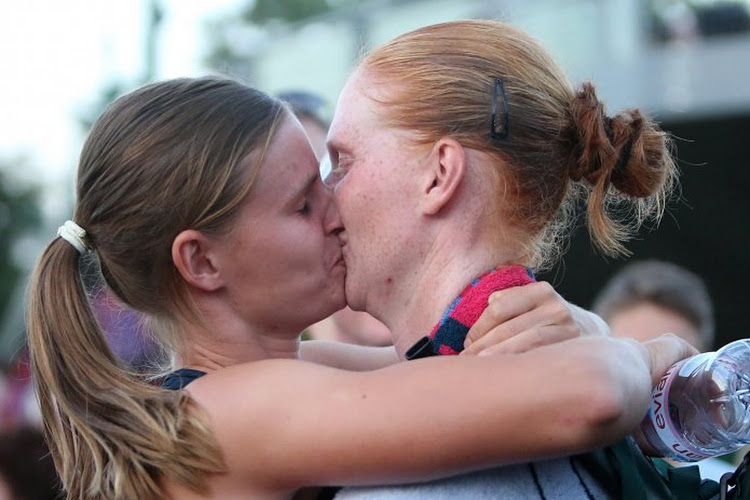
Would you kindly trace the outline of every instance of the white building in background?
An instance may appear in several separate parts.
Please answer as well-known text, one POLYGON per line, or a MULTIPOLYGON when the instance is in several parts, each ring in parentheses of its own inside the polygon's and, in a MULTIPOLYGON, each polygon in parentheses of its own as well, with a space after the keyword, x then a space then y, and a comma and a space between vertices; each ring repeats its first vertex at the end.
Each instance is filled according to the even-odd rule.
MULTIPOLYGON (((295 87, 320 93, 333 103, 348 73, 362 49, 375 46, 399 34, 423 25, 464 18, 492 18, 510 22, 535 35, 552 54, 576 84, 589 79, 596 83, 599 94, 612 111, 631 106, 638 106, 664 119, 677 120, 717 114, 750 112, 750 31, 709 37, 697 36, 696 20, 680 0, 471 0, 459 2, 452 0, 377 0, 359 3, 355 8, 299 25, 275 29, 249 56, 246 66, 231 69, 236 74, 245 76, 253 84, 271 93, 295 87), (654 8, 671 24, 673 40, 656 42, 651 34, 654 8)), ((748 12, 747 1, 734 0, 735 6, 748 12)), ((704 0, 693 4, 717 5, 729 3, 704 0)))

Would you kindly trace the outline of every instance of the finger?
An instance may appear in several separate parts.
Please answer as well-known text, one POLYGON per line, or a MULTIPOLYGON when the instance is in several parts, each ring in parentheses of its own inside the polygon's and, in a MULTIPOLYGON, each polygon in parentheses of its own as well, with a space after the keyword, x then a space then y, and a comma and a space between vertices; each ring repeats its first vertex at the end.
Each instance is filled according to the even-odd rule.
POLYGON ((574 330, 574 335, 580 335, 579 325, 574 321, 566 304, 555 292, 551 293, 543 288, 539 288, 537 297, 531 297, 532 301, 528 303, 510 303, 509 301, 499 300, 490 304, 491 313, 486 316, 488 323, 482 324, 482 330, 474 333, 482 333, 483 337, 464 343, 470 353, 476 353, 492 344, 503 342, 524 331, 551 325, 556 325, 574 330), (491 319, 506 318, 511 317, 485 331, 491 319))
POLYGON ((609 325, 598 315, 579 306, 568 303, 573 320, 579 325, 583 335, 596 335, 607 336, 611 335, 611 331, 609 325))
MULTIPOLYGON (((514 305, 512 300, 519 298, 513 295, 508 296, 508 302, 498 291, 490 296, 487 306, 467 334, 464 344, 465 348, 484 337, 491 331, 496 330, 498 326, 502 326, 507 321, 517 314, 513 311, 521 304, 514 305)), ((507 292, 511 290, 504 290, 501 292, 507 292)))
POLYGON ((533 310, 541 304, 554 300, 559 297, 549 284, 545 282, 538 282, 519 287, 511 288, 494 292, 489 298, 487 306, 480 317, 470 330, 466 338, 465 347, 467 347, 481 338, 498 326, 511 319, 533 310))
POLYGON ((468 346, 461 353, 468 355, 476 354, 492 345, 501 344, 521 332, 525 330, 522 320, 513 319, 496 326, 487 332, 480 338, 470 343, 464 343, 468 346))
MULTIPOLYGON (((581 336, 581 331, 577 324, 571 319, 566 310, 556 303, 548 303, 521 314, 493 328, 466 348, 467 354, 475 354, 492 345, 507 342, 519 334, 543 327, 552 326, 563 328, 566 336, 581 336)), ((523 343, 522 339, 517 342, 523 343)))
POLYGON ((497 354, 519 354, 540 347, 579 337, 579 330, 573 326, 567 326, 549 325, 547 326, 533 328, 522 332, 508 339, 507 341, 488 346, 476 353, 481 356, 497 354))
POLYGON ((651 358, 651 365, 652 383, 655 386, 672 365, 685 358, 690 357, 699 353, 697 349, 676 335, 669 333, 643 343, 648 350, 651 358))
MULTIPOLYGON (((580 336, 581 332, 578 326, 567 313, 567 309, 555 302, 549 302, 511 319, 489 330, 484 336, 469 344, 463 351, 467 354, 475 354, 495 344, 505 343, 524 332, 526 336, 531 336, 529 332, 546 327, 557 327, 565 338, 570 338, 580 336)), ((521 345, 528 342, 522 338, 516 341, 521 345)), ((550 342, 556 341, 560 336, 551 337, 550 342)))
POLYGON ((631 435, 635 440, 638 446, 638 448, 648 456, 653 456, 657 457, 663 455, 663 453, 661 453, 656 449, 653 446, 648 440, 639 425, 632 431, 631 435))

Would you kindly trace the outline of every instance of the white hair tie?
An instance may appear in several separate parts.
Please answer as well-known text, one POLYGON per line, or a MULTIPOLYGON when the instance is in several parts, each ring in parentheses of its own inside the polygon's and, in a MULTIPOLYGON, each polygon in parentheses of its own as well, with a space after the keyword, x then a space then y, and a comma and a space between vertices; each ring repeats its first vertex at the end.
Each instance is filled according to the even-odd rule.
POLYGON ((84 254, 89 250, 89 245, 85 242, 86 235, 86 231, 74 222, 72 220, 68 220, 61 226, 57 229, 57 235, 65 240, 77 249, 79 253, 84 254))

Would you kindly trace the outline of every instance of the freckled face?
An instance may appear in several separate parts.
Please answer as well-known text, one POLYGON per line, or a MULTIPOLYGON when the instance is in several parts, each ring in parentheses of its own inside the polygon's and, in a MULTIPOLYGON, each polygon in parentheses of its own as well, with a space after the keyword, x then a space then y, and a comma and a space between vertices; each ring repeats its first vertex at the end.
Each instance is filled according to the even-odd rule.
POLYGON ((341 253, 340 244, 334 231, 339 223, 331 192, 321 181, 317 161, 306 135, 295 117, 286 116, 279 126, 267 150, 253 186, 232 231, 223 237, 219 249, 223 273, 230 279, 227 288, 233 307, 250 322, 269 330, 282 330, 296 333, 344 306, 344 280, 346 272, 341 253))
POLYGON ((412 264, 407 256, 413 244, 414 229, 418 215, 416 192, 419 188, 414 171, 420 160, 406 134, 386 126, 376 113, 376 104, 370 96, 374 96, 376 86, 360 73, 355 73, 347 83, 340 96, 328 138, 331 173, 325 182, 334 188, 334 196, 344 229, 339 235, 347 267, 346 296, 348 304, 355 310, 366 310, 377 315, 381 300, 392 292, 394 281, 408 271, 412 264))

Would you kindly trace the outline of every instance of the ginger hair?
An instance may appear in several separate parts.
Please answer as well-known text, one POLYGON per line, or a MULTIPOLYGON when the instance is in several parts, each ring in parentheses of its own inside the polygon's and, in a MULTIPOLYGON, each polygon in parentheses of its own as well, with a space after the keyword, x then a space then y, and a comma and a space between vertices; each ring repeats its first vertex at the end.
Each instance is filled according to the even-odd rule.
POLYGON ((369 53, 360 64, 361 73, 386 90, 378 96, 380 118, 390 125, 408 131, 418 144, 429 145, 442 137, 452 137, 466 147, 487 153, 492 158, 498 195, 496 211, 523 233, 526 264, 541 267, 549 266, 561 252, 575 218, 576 209, 582 200, 586 202, 588 227, 592 241, 604 254, 612 256, 627 254, 623 242, 649 218, 660 219, 678 174, 670 152, 669 136, 635 108, 608 117, 591 84, 586 82, 576 91, 546 51, 531 36, 507 24, 494 21, 472 20, 444 23, 420 28, 398 37, 369 53), (490 133, 492 93, 496 78, 502 81, 508 101, 508 132, 505 138, 494 138, 490 133))

